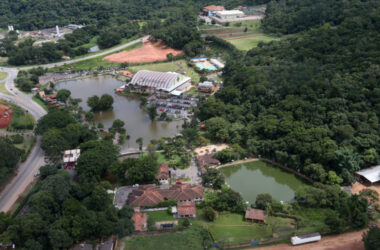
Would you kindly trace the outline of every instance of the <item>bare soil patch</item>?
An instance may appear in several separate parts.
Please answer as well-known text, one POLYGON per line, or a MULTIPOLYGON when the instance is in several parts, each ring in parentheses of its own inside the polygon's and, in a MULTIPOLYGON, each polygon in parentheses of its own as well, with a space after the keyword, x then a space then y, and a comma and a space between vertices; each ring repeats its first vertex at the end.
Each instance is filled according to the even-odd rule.
POLYGON ((0 104, 0 128, 5 128, 11 124, 12 118, 12 111, 11 107, 4 105, 0 104))
POLYGON ((128 51, 123 51, 105 57, 102 59, 110 62, 117 63, 126 63, 124 62, 133 63, 138 63, 149 62, 162 61, 167 60, 167 55, 171 53, 174 56, 176 56, 183 53, 183 51, 174 49, 168 47, 160 41, 156 42, 144 41, 142 47, 128 51))
POLYGON ((379 201, 376 203, 380 204, 380 184, 376 184, 368 186, 362 184, 358 182, 354 182, 356 183, 352 184, 352 193, 355 194, 359 194, 362 190, 369 189, 375 190, 379 195, 379 201))

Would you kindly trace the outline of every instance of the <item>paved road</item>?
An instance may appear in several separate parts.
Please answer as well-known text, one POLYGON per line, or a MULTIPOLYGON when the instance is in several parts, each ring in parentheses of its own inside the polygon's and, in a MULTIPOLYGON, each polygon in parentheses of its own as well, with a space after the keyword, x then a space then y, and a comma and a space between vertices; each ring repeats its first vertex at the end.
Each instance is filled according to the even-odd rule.
MULTIPOLYGON (((0 68, 0 71, 7 72, 8 76, 5 80, 5 86, 11 95, 0 93, 0 98, 7 100, 16 104, 30 112, 36 120, 40 119, 47 112, 40 106, 32 100, 32 95, 28 95, 21 92, 14 86, 14 80, 17 76, 19 69, 30 69, 34 67, 41 66, 45 68, 50 68, 54 67, 86 60, 101 56, 120 50, 149 38, 149 36, 145 36, 128 43, 121 45, 109 50, 93 55, 81 58, 61 62, 42 65, 38 65, 19 68, 12 68, 4 67, 0 68)), ((16 176, 6 187, 0 195, 0 211, 6 212, 10 210, 20 195, 25 191, 26 187, 30 184, 34 177, 34 175, 38 170, 40 166, 44 165, 44 154, 40 147, 40 137, 37 137, 37 141, 35 146, 26 162, 20 165, 16 176)))

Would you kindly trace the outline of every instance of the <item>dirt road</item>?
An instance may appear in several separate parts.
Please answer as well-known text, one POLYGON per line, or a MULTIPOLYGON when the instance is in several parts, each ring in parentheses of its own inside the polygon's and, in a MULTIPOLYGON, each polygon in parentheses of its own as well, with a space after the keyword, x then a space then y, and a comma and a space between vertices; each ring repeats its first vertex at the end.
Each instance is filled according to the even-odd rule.
POLYGON ((322 237, 321 241, 315 243, 311 243, 297 246, 293 246, 290 244, 280 244, 278 245, 259 248, 254 249, 273 250, 301 250, 305 249, 310 250, 364 250, 364 245, 362 241, 362 233, 368 230, 364 229, 360 231, 347 233, 339 235, 330 236, 322 237))

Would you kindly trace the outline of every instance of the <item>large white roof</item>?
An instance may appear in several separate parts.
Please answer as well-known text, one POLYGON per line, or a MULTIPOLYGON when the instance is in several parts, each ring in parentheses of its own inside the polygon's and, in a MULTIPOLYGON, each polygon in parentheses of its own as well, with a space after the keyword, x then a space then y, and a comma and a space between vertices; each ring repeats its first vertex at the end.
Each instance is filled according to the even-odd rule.
POLYGON ((222 15, 240 15, 245 13, 239 10, 225 10, 223 11, 217 11, 217 14, 222 15))
POLYGON ((190 78, 174 72, 161 72, 146 70, 140 70, 135 74, 130 83, 130 84, 151 87, 153 87, 157 89, 161 89, 170 92, 177 88, 177 87, 190 80, 190 78))
POLYGON ((362 176, 372 183, 379 181, 380 181, 380 165, 369 168, 365 169, 359 171, 355 173, 362 176))

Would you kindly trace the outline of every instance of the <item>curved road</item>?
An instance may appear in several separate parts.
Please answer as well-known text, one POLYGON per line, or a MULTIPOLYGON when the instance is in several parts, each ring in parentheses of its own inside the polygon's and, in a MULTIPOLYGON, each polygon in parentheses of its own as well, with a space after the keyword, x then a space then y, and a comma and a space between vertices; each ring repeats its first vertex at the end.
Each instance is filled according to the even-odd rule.
MULTIPOLYGON (((5 80, 5 87, 11 94, 11 95, 0 93, 0 99, 4 99, 18 105, 28 111, 36 120, 36 121, 46 114, 46 111, 40 106, 32 100, 32 95, 28 95, 23 93, 16 88, 14 84, 14 81, 17 76, 19 69, 30 69, 39 66, 46 68, 50 68, 60 66, 90 59, 109 54, 120 50, 142 41, 149 38, 149 36, 145 36, 130 42, 105 51, 100 53, 85 57, 66 61, 42 65, 38 65, 19 68, 8 68, 6 67, 0 68, 0 71, 8 73, 8 77, 5 80)), ((38 171, 39 167, 44 165, 44 154, 40 147, 40 136, 38 136, 36 144, 29 156, 26 162, 22 163, 19 167, 17 174, 14 178, 5 188, 1 193, 0 198, 0 211, 8 212, 22 193, 24 192, 27 187, 34 179, 34 174, 38 171)))

